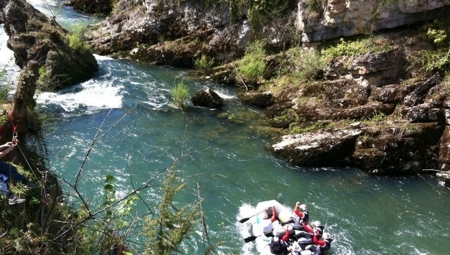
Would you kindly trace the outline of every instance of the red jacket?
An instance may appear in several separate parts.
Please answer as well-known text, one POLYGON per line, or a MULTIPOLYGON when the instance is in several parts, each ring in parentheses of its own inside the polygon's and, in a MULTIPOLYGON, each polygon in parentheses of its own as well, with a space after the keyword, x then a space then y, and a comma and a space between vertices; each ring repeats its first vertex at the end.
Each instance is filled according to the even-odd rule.
POLYGON ((294 213, 298 216, 301 218, 299 219, 303 219, 305 215, 305 213, 299 210, 297 204, 294 209, 294 213))
POLYGON ((288 241, 290 233, 289 234, 289 230, 286 230, 285 234, 282 238, 283 241, 286 242, 288 241))
POLYGON ((310 233, 314 233, 314 229, 312 228, 307 224, 303 224, 303 226, 304 230, 310 233))
POLYGON ((275 207, 273 205, 272 209, 272 213, 271 222, 275 222, 273 221, 277 220, 277 215, 275 207))
POLYGON ((322 247, 323 247, 328 243, 324 240, 321 240, 318 234, 315 233, 313 236, 313 243, 322 247))

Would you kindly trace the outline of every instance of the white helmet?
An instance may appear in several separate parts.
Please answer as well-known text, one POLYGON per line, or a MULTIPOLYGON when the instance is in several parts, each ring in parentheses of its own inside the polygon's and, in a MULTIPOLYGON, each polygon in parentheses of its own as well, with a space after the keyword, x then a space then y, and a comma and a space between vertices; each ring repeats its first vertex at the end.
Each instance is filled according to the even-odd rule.
POLYGON ((278 237, 282 237, 285 233, 286 231, 287 230, 281 227, 276 227, 275 229, 274 227, 272 234, 273 232, 273 236, 278 237))
POLYGON ((271 233, 273 230, 273 225, 270 223, 266 222, 266 224, 262 223, 264 224, 263 227, 263 232, 266 233, 271 233))
POLYGON ((318 228, 322 227, 322 225, 320 221, 317 220, 313 222, 312 225, 313 227, 318 228))
POLYGON ((299 207, 302 211, 306 211, 307 210, 307 206, 305 204, 301 204, 299 207))

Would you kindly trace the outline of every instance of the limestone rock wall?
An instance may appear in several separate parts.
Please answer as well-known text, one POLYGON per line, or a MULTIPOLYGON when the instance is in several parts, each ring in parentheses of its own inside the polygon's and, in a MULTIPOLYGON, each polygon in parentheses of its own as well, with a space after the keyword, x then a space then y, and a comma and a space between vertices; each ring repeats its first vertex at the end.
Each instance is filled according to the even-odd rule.
POLYGON ((418 22, 432 19, 449 13, 450 0, 348 0, 299 0, 296 25, 302 36, 302 42, 311 42, 355 35, 365 33, 408 25, 418 22))

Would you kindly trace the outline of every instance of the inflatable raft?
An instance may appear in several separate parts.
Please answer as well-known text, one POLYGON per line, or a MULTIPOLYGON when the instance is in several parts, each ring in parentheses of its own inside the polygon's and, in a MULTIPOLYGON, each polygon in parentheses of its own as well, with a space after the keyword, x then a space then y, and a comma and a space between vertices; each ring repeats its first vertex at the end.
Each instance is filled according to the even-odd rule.
MULTIPOLYGON (((255 210, 255 214, 251 222, 253 236, 243 239, 247 242, 254 242, 258 253, 262 255, 273 255, 269 246, 274 236, 281 238, 285 233, 287 229, 291 232, 290 237, 293 237, 300 232, 293 229, 293 220, 296 216, 292 210, 284 206, 275 200, 270 200, 264 201, 258 203, 255 210), (270 219, 271 209, 274 206, 278 220, 272 223, 270 219)), ((296 239, 290 239, 288 242, 290 251, 289 255, 312 255, 313 253, 305 247, 312 244, 311 238, 302 238, 296 239)))

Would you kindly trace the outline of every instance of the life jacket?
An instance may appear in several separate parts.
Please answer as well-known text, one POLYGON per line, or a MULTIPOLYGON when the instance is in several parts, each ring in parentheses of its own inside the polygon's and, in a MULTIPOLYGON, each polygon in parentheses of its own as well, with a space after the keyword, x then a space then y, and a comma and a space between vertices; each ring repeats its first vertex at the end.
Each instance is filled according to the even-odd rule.
POLYGON ((304 216, 300 219, 301 223, 303 223, 307 224, 309 220, 309 215, 307 210, 302 212, 304 213, 304 216))
POLYGON ((308 224, 309 216, 307 211, 302 211, 303 213, 303 217, 299 217, 299 216, 290 218, 292 223, 293 221, 293 228, 296 230, 304 230, 304 224, 308 224))
POLYGON ((277 239, 276 241, 273 237, 271 240, 271 243, 269 243, 270 251, 272 254, 283 255, 287 254, 287 245, 284 241, 279 238, 275 238, 277 239))

